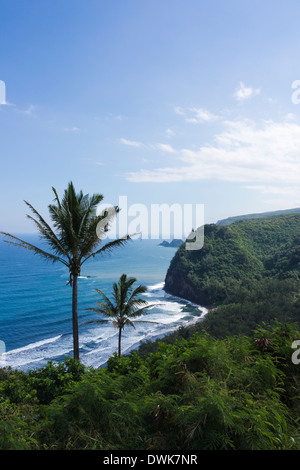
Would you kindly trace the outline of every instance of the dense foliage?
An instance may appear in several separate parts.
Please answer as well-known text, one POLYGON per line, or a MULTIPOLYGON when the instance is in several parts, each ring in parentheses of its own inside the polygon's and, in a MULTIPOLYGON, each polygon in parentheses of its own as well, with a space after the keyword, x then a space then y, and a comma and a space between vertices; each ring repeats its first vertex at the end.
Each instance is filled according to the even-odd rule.
POLYGON ((229 226, 221 226, 211 225, 205 226, 205 244, 201 251, 187 251, 183 244, 172 260, 167 276, 167 290, 175 293, 177 287, 182 290, 176 294, 206 305, 213 306, 203 322, 184 331, 176 332, 175 337, 187 337, 203 328, 217 338, 223 338, 231 334, 252 335, 257 325, 263 322, 271 323, 277 320, 286 323, 300 323, 300 214, 284 215, 265 218, 239 221, 229 226))
POLYGON ((277 323, 270 328, 264 326, 257 329, 254 337, 233 336, 218 340, 204 332, 194 335, 188 340, 181 339, 174 344, 160 343, 157 351, 142 359, 136 351, 125 357, 112 356, 107 367, 98 369, 86 368, 71 359, 59 364, 49 363, 46 367, 27 373, 2 368, 0 376, 0 449, 87 449, 110 450, 178 450, 227 449, 299 449, 298 419, 300 415, 298 389, 300 377, 300 367, 291 362, 292 342, 300 337, 300 332, 296 327, 277 323))
POLYGON ((272 279, 300 279, 300 214, 269 217, 258 219, 251 219, 239 221, 229 226, 219 226, 212 224, 204 226, 204 245, 201 250, 191 251, 185 249, 184 242, 174 256, 167 273, 165 287, 167 292, 179 296, 206 306, 216 306, 228 302, 228 298, 239 295, 240 290, 244 292, 249 280, 262 282, 272 279))

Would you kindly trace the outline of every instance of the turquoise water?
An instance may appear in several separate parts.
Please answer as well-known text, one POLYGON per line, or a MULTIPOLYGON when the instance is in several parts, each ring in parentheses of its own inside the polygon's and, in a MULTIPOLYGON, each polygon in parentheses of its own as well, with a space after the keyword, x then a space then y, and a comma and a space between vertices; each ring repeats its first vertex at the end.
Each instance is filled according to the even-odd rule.
MULTIPOLYGON (((43 366, 50 360, 60 361, 67 356, 72 356, 72 331, 71 308, 72 289, 67 284, 69 277, 67 269, 63 265, 48 263, 27 250, 9 245, 0 240, 0 340, 5 343, 6 352, 0 355, 0 366, 9 366, 25 370, 43 366)), ((167 294, 163 290, 164 280, 168 267, 176 249, 159 246, 160 240, 135 240, 128 243, 126 247, 115 250, 113 254, 90 261, 83 266, 78 288, 78 305, 79 323, 102 318, 95 313, 83 310, 89 307, 95 307, 99 296, 94 289, 99 288, 109 296, 114 282, 124 273, 136 277, 138 282, 146 285, 148 290, 144 297, 153 306, 142 320, 159 322, 159 324, 136 324, 136 329, 126 327, 122 337, 122 350, 124 354, 137 346, 143 340, 163 335, 183 325, 197 320, 206 313, 206 309, 167 294)), ((97 367, 104 363, 117 349, 117 330, 110 324, 89 324, 80 326, 79 335, 81 360, 85 365, 97 367)), ((33 235, 23 235, 25 240, 41 246, 38 237, 33 235)))

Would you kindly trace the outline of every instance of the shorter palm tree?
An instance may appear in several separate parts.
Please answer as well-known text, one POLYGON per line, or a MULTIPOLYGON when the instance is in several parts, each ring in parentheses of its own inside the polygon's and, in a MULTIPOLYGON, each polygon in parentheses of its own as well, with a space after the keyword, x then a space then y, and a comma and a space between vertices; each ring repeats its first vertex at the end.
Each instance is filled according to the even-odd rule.
POLYGON ((113 284, 113 300, 111 301, 101 290, 97 289, 95 290, 102 296, 102 301, 98 301, 98 308, 88 308, 84 310, 94 311, 109 318, 110 319, 94 320, 84 323, 103 323, 112 322, 114 327, 119 328, 118 343, 118 356, 121 357, 121 338, 122 332, 125 326, 130 326, 135 328, 135 323, 157 323, 150 321, 135 320, 135 318, 147 313, 147 310, 154 306, 148 304, 147 301, 140 296, 148 290, 143 284, 133 289, 133 285, 136 281, 136 278, 132 277, 128 278, 126 274, 122 274, 118 282, 113 284))

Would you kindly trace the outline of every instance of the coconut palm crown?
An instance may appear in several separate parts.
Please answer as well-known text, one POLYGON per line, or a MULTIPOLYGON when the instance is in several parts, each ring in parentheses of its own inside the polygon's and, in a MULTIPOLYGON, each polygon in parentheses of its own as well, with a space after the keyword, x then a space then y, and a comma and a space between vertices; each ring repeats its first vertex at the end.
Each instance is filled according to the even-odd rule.
POLYGON ((113 326, 119 329, 118 342, 118 356, 121 357, 121 335, 125 326, 130 326, 135 328, 135 323, 157 323, 151 321, 135 320, 135 318, 145 314, 154 305, 149 305, 147 301, 139 295, 146 293, 147 289, 144 285, 138 285, 135 289, 133 285, 137 280, 133 277, 128 278, 126 274, 122 274, 118 282, 113 284, 113 297, 111 301, 100 289, 96 289, 102 298, 102 301, 97 302, 99 308, 90 308, 84 309, 96 312, 105 316, 108 319, 94 320, 85 323, 101 323, 112 322, 113 326))
POLYGON ((49 261, 62 263, 69 270, 70 278, 68 283, 72 288, 72 314, 73 336, 73 351, 74 359, 79 360, 78 314, 77 309, 78 285, 78 278, 80 274, 82 265, 89 259, 105 253, 111 252, 114 248, 123 246, 130 237, 129 236, 109 242, 99 247, 119 209, 118 207, 111 207, 103 211, 97 216, 97 207, 103 199, 103 194, 84 195, 82 191, 77 194, 71 181, 60 200, 56 190, 52 187, 55 196, 54 203, 48 206, 50 218, 53 224, 53 229, 32 205, 24 201, 33 214, 27 216, 35 225, 43 242, 49 247, 51 251, 47 251, 40 247, 35 246, 15 236, 5 232, 0 233, 6 237, 5 241, 31 251, 49 261))

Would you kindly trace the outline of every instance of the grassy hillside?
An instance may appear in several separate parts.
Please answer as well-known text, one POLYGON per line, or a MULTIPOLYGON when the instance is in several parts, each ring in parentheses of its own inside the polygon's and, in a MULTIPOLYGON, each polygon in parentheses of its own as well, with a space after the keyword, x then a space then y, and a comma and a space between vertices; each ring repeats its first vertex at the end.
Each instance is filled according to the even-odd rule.
POLYGON ((234 223, 229 226, 206 225, 204 231, 204 247, 197 251, 187 251, 184 244, 178 249, 171 263, 166 276, 165 285, 166 292, 179 296, 206 306, 214 307, 231 303, 240 303, 243 296, 245 301, 251 299, 251 293, 257 292, 257 296, 253 293, 252 298, 262 297, 268 293, 268 301, 270 296, 277 297, 277 293, 282 291, 283 286, 287 296, 290 291, 297 291, 300 278, 300 214, 283 215, 256 219, 245 219, 234 223))
POLYGON ((259 328, 256 332, 256 339, 240 336, 217 340, 204 333, 172 345, 160 344, 158 350, 143 360, 135 351, 126 357, 111 356, 107 368, 87 369, 71 360, 56 365, 49 363, 46 367, 27 373, 0 368, 0 450, 73 450, 142 451, 176 451, 227 450, 299 450, 299 397, 300 367, 291 362, 291 342, 299 337, 299 330, 278 324, 271 330, 259 328))

